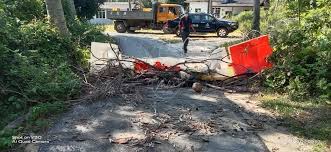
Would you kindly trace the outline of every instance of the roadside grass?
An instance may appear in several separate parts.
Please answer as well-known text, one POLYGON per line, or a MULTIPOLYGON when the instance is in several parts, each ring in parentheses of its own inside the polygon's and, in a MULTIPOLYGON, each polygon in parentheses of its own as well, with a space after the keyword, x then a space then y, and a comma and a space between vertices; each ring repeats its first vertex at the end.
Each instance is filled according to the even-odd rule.
POLYGON ((287 96, 271 95, 268 94, 263 96, 260 100, 263 104, 261 106, 274 112, 282 119, 284 123, 283 125, 288 128, 290 132, 297 136, 307 139, 311 139, 319 141, 315 146, 315 151, 322 151, 326 150, 327 142, 330 142, 331 138, 331 105, 327 104, 324 102, 319 102, 318 99, 308 99, 305 101, 293 101, 289 100, 287 96))
POLYGON ((63 102, 57 101, 58 102, 48 103, 50 102, 45 103, 41 103, 37 105, 30 108, 28 114, 26 114, 26 117, 24 122, 16 128, 5 128, 7 129, 2 128, 0 132, 0 151, 3 150, 10 148, 14 146, 12 142, 12 136, 18 136, 23 135, 21 134, 25 132, 29 133, 31 132, 43 134, 46 130, 46 129, 50 127, 53 119, 57 117, 60 113, 62 113, 67 109, 67 105, 63 102))
POLYGON ((114 25, 113 24, 109 24, 107 25, 97 25, 98 27, 102 27, 103 28, 105 32, 116 32, 115 28, 114 30, 114 25))
POLYGON ((243 33, 240 31, 238 30, 236 30, 230 33, 229 34, 228 36, 231 37, 242 37, 243 33))

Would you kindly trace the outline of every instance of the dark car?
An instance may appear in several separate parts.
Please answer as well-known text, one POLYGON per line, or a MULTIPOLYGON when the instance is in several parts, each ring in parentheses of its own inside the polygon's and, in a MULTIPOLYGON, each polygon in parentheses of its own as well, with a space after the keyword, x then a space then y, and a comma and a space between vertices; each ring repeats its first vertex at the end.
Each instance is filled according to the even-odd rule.
MULTIPOLYGON (((234 21, 225 20, 217 19, 211 15, 210 14, 202 13, 190 13, 189 16, 191 18, 192 22, 192 26, 195 28, 196 32, 203 33, 212 33, 216 32, 219 37, 225 37, 230 33, 238 29, 238 23, 234 21)), ((180 21, 180 17, 173 20, 169 20, 166 25, 165 25, 163 30, 168 32, 170 31, 174 33, 179 37, 180 33, 178 26, 180 21)))

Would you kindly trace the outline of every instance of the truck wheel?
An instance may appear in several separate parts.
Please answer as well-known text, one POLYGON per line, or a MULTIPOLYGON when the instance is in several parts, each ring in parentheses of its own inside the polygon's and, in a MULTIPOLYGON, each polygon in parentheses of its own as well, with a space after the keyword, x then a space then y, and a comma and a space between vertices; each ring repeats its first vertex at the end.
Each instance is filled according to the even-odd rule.
POLYGON ((222 27, 217 30, 217 34, 218 36, 224 38, 225 36, 226 38, 228 34, 228 30, 225 28, 222 27))
POLYGON ((115 30, 119 33, 125 33, 127 30, 124 23, 122 22, 115 22, 115 27, 114 25, 115 30))

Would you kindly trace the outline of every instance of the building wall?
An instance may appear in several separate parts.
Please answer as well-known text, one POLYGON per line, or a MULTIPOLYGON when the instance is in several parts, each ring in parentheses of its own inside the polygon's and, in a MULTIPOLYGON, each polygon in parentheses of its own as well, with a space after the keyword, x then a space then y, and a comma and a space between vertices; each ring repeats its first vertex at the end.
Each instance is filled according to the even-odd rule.
POLYGON ((215 17, 222 18, 226 16, 236 15, 244 11, 248 11, 253 10, 253 7, 247 6, 242 7, 234 6, 236 7, 232 6, 230 7, 218 6, 214 6, 213 4, 214 15, 215 17), (218 10, 216 13, 215 10, 218 9, 218 10), (217 13, 219 12, 219 14, 215 14, 217 13))
POLYGON ((92 18, 94 19, 90 19, 88 22, 92 24, 104 24, 102 25, 107 24, 113 24, 113 21, 109 19, 99 18, 92 18))
POLYGON ((195 13, 197 9, 201 10, 202 11, 200 12, 207 13, 208 9, 208 2, 190 2, 189 5, 189 12, 191 13, 195 13))
MULTIPOLYGON (((116 10, 125 11, 129 9, 129 5, 128 2, 105 2, 104 4, 100 6, 100 11, 98 13, 99 15, 95 15, 93 18, 94 19, 89 20, 90 23, 95 24, 110 24, 114 23, 111 21, 113 20, 107 19, 107 11, 111 11, 112 9, 116 10), (104 15, 100 15, 100 14, 100 13, 104 13, 104 15)), ((133 8, 133 3, 132 6, 133 8)))
MULTIPOLYGON (((225 6, 218 6, 218 5, 213 3, 213 13, 215 17, 222 18, 227 15, 231 14, 232 15, 236 15, 243 11, 248 11, 253 9, 253 7, 247 6, 229 6, 231 7, 225 6)), ((208 2, 189 2, 189 12, 191 13, 195 13, 198 8, 199 11, 200 9, 202 13, 207 13, 208 9, 208 2)))
POLYGON ((233 7, 233 15, 237 15, 238 14, 241 12, 246 11, 252 11, 253 9, 253 7, 249 7, 245 6, 247 7, 233 7))
MULTIPOLYGON (((99 7, 102 9, 116 9, 116 8, 122 11, 124 11, 128 10, 129 6, 129 3, 127 2, 105 2, 104 4, 99 7)), ((132 6, 133 8, 133 3, 132 6)))

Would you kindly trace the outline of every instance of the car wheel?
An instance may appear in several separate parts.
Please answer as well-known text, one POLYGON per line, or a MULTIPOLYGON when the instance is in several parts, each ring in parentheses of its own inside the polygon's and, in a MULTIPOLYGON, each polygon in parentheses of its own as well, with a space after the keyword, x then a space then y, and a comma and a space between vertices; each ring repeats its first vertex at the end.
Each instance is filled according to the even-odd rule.
POLYGON ((181 32, 179 28, 177 28, 176 31, 176 36, 180 37, 181 36, 181 32))
POLYGON ((217 31, 217 35, 220 37, 227 37, 228 33, 228 30, 225 28, 219 28, 217 31))
POLYGON ((115 23, 114 27, 117 32, 120 33, 124 33, 128 30, 127 29, 124 24, 123 22, 115 22, 115 23))

